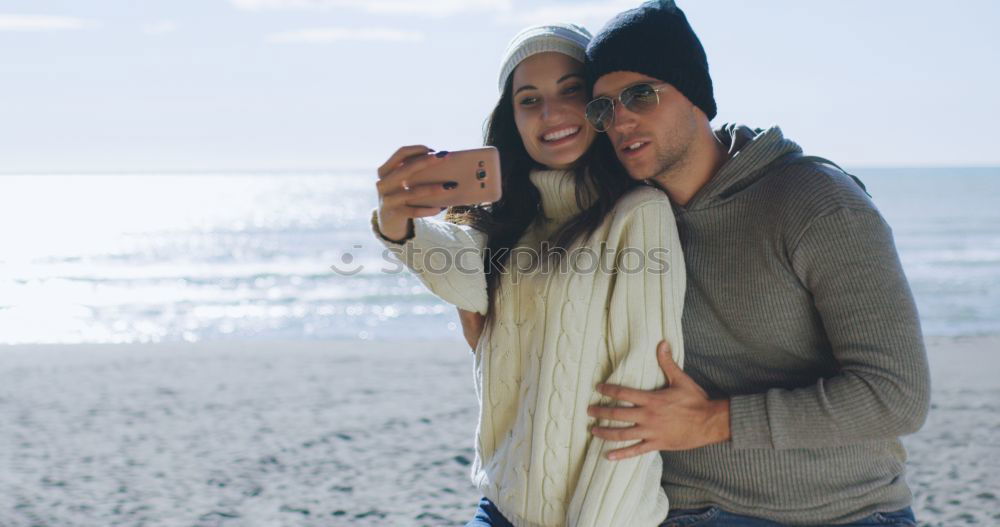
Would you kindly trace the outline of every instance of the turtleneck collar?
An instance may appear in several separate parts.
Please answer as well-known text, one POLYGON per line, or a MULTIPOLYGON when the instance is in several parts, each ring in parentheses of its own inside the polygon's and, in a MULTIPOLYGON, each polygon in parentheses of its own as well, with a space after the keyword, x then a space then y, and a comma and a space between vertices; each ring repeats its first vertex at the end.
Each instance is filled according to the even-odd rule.
MULTIPOLYGON (((575 175, 573 171, 563 170, 533 169, 528 176, 541 195, 542 213, 547 219, 560 222, 567 220, 582 211, 576 200, 576 190, 575 175)), ((592 192, 591 199, 596 195, 592 192)))

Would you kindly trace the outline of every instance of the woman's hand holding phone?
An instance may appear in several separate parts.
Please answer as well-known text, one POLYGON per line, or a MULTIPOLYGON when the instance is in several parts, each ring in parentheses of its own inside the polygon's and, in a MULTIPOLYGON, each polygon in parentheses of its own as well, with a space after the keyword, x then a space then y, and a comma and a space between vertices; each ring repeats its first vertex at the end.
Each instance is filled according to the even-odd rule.
POLYGON ((438 184, 410 185, 407 180, 418 172, 442 163, 446 157, 428 154, 434 151, 423 145, 400 147, 378 170, 379 179, 375 185, 379 196, 378 225, 382 235, 391 240, 402 241, 409 237, 411 219, 433 216, 441 212, 441 207, 414 206, 410 203, 439 201, 449 190, 438 184))

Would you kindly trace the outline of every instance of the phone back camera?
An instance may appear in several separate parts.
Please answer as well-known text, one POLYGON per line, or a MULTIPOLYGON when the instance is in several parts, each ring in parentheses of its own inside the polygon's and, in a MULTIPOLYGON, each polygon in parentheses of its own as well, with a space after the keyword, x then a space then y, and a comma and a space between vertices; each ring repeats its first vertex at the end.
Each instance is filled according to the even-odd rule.
POLYGON ((486 171, 484 170, 478 170, 476 174, 477 179, 481 180, 486 178, 487 176, 486 171))

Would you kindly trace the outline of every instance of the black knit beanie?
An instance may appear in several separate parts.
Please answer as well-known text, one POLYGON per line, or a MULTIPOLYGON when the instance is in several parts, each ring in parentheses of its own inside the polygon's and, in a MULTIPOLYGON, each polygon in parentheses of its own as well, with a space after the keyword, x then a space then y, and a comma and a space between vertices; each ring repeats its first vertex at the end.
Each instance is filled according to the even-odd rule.
POLYGON ((698 38, 690 26, 684 14, 672 0, 647 1, 637 8, 622 12, 606 24, 590 43, 586 51, 588 77, 592 84, 603 75, 618 71, 630 71, 650 76, 671 84, 711 119, 716 116, 717 110, 705 52, 698 38))

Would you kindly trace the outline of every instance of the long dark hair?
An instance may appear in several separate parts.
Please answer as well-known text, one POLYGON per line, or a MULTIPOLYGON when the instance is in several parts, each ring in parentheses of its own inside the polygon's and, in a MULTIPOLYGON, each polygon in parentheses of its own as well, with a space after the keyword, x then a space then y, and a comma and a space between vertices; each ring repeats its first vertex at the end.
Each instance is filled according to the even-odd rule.
MULTIPOLYGON (((489 306, 486 319, 491 320, 500 278, 511 251, 541 211, 541 195, 528 178, 532 169, 544 167, 529 156, 516 126, 512 91, 513 75, 509 75, 500 99, 484 125, 484 144, 496 147, 499 152, 502 176, 502 198, 489 206, 451 207, 445 217, 446 221, 469 225, 485 233, 488 241, 484 258, 489 306)), ((613 208, 618 199, 630 189, 641 184, 627 176, 606 136, 602 133, 572 168, 575 176, 577 203, 583 210, 568 221, 552 235, 550 242, 554 258, 579 239, 593 234, 613 208), (588 186, 595 191, 595 195, 589 195, 588 186)))

